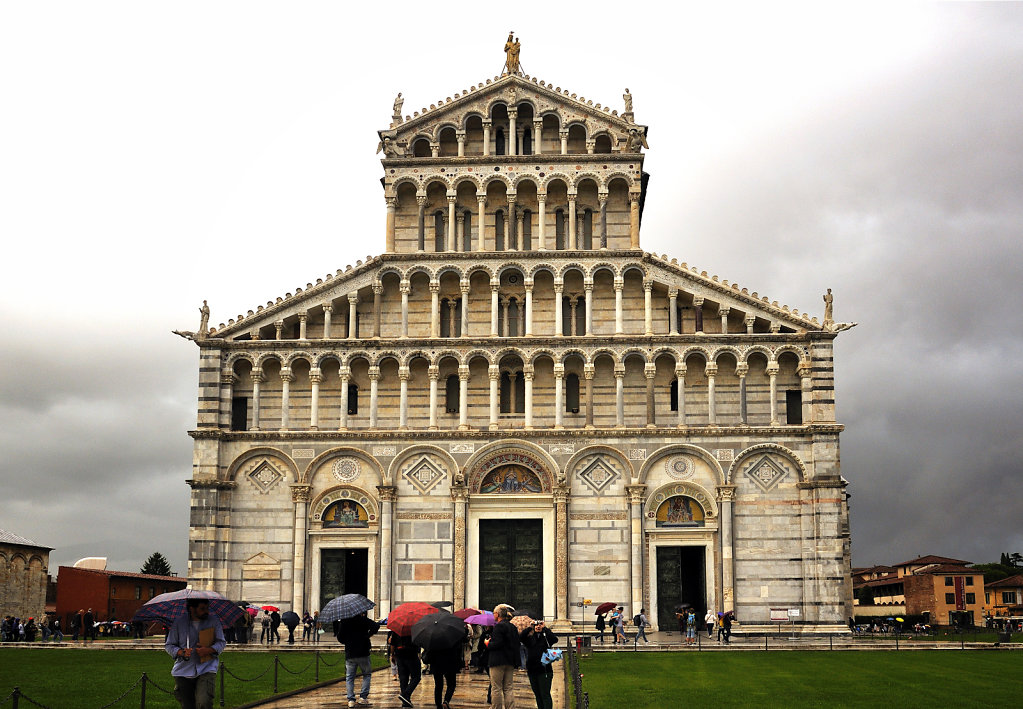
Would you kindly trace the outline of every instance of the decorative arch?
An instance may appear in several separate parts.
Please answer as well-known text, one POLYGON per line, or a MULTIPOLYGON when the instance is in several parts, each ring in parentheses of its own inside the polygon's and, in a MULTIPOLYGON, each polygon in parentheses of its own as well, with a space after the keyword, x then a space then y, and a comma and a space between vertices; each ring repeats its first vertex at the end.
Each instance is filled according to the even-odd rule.
POLYGON ((408 183, 415 187, 417 193, 423 189, 423 185, 419 179, 411 175, 403 175, 396 178, 390 187, 392 194, 391 196, 396 196, 398 188, 403 184, 408 183))
POLYGON ((226 369, 232 369, 239 361, 245 361, 254 367, 256 366, 256 358, 255 360, 249 352, 236 352, 229 356, 224 365, 226 369))
POLYGON ((717 347, 713 352, 713 358, 711 361, 717 363, 719 357, 724 354, 730 354, 734 356, 737 363, 741 363, 743 360, 743 353, 736 347, 728 345, 717 347))
POLYGON ((543 191, 546 192, 553 181, 560 181, 565 184, 566 188, 570 193, 574 188, 574 183, 572 178, 569 174, 560 172, 553 172, 548 174, 543 178, 541 183, 543 191))
POLYGON ((303 351, 296 351, 286 356, 284 363, 284 366, 291 367, 293 363, 299 360, 304 360, 312 366, 317 359, 315 355, 309 352, 303 351))
MULTIPOLYGON (((718 507, 715 494, 698 483, 686 481, 687 482, 674 482, 658 487, 648 495, 644 509, 648 524, 656 524, 659 516, 665 512, 665 506, 671 507, 673 498, 692 499, 702 510, 704 523, 715 521, 718 517, 718 507)), ((705 524, 697 524, 696 510, 682 505, 681 509, 671 510, 679 515, 679 519, 666 525, 670 527, 701 527, 705 524)))
POLYGON ((768 362, 772 361, 774 358, 773 352, 768 347, 761 345, 754 345, 747 348, 744 353, 743 362, 748 364, 750 355, 755 354, 761 354, 766 358, 768 362))
POLYGON ((547 263, 538 263, 533 266, 528 274, 529 279, 534 279, 537 274, 543 272, 549 272, 553 278, 557 276, 557 269, 553 264, 547 263))
POLYGON ((496 275, 499 280, 506 271, 515 270, 523 274, 524 278, 528 272, 528 268, 520 262, 512 261, 500 265, 497 269, 496 275))
POLYGON ((685 443, 679 443, 656 450, 644 463, 640 470, 638 484, 646 484, 651 475, 651 471, 656 467, 664 466, 669 478, 681 482, 691 482, 696 476, 696 470, 683 467, 684 463, 669 459, 677 455, 689 455, 697 458, 708 466, 715 478, 714 483, 718 485, 725 484, 727 477, 719 462, 706 450, 698 446, 685 443))
POLYGON ((344 362, 343 355, 336 351, 327 351, 320 354, 315 361, 315 366, 322 369, 322 365, 331 360, 336 361, 339 366, 343 366, 344 362))
POLYGON ((800 457, 792 450, 782 445, 771 443, 765 443, 752 446, 742 451, 737 455, 729 468, 727 475, 728 484, 735 484, 740 470, 744 470, 748 467, 746 463, 752 459, 757 457, 757 453, 778 455, 790 462, 796 467, 796 472, 800 482, 805 482, 808 477, 806 467, 800 457))
MULTIPOLYGON (((322 528, 343 529, 350 528, 361 529, 378 526, 379 522, 379 511, 377 502, 372 494, 361 488, 350 485, 338 485, 323 492, 312 501, 309 508, 311 522, 320 524, 322 528), (333 513, 332 518, 336 519, 335 515, 343 511, 346 502, 352 507, 359 506, 365 513, 365 520, 360 519, 355 523, 346 523, 342 521, 336 524, 325 524, 324 515, 333 513)), ((359 512, 356 508, 353 512, 359 512)))
POLYGON ((467 182, 473 184, 478 192, 482 187, 480 180, 474 174, 462 174, 456 176, 453 181, 453 188, 457 190, 458 186, 467 182))
POLYGON ((565 275, 566 274, 572 271, 578 271, 583 276, 584 280, 588 274, 588 269, 582 264, 578 262, 570 262, 563 265, 557 275, 563 280, 565 275))
POLYGON ((267 352, 259 355, 255 367, 263 368, 266 362, 273 361, 277 361, 283 368, 284 364, 284 361, 281 355, 275 352, 267 352))
POLYGON ((640 272, 641 276, 645 279, 648 274, 647 269, 640 263, 631 262, 621 265, 619 271, 620 271, 619 275, 623 277, 631 270, 636 270, 640 272))
POLYGON ((464 480, 458 465, 450 453, 437 446, 429 444, 411 446, 392 460, 388 470, 388 479, 395 485, 402 480, 406 481, 421 494, 426 495, 447 476, 452 484, 463 484, 464 480))
POLYGON ((344 357, 344 366, 350 366, 351 363, 363 358, 371 367, 374 362, 374 354, 364 349, 359 349, 348 352, 344 357))
POLYGON ((631 355, 636 355, 640 356, 645 364, 652 362, 653 360, 646 349, 638 346, 631 346, 633 347, 628 347, 622 350, 620 354, 620 361, 623 362, 631 355))
POLYGON ((535 185, 539 194, 541 184, 544 181, 536 175, 532 174, 524 173, 516 176, 513 181, 513 184, 517 193, 518 187, 521 183, 527 182, 535 185))
POLYGON ((557 352, 554 349, 545 347, 540 347, 530 351, 528 363, 534 365, 539 358, 546 357, 550 358, 553 362, 557 363, 559 361, 557 352))
POLYGON ((504 466, 517 466, 523 468, 536 476, 541 488, 538 492, 551 493, 560 469, 555 461, 539 446, 519 439, 508 439, 488 445, 473 455, 465 465, 465 478, 471 494, 481 494, 481 485, 488 475, 497 472, 504 466))
POLYGON ((494 364, 495 360, 492 358, 492 354, 486 350, 480 349, 474 349, 464 353, 464 354, 460 359, 461 365, 469 365, 472 360, 478 357, 483 359, 490 365, 494 364))
POLYGON ((384 471, 376 458, 356 448, 348 447, 342 447, 329 450, 321 454, 310 461, 303 474, 300 482, 307 484, 313 484, 316 480, 317 475, 322 472, 327 472, 327 463, 333 461, 329 474, 333 475, 336 484, 349 485, 367 473, 371 477, 370 482, 377 485, 389 484, 384 476, 384 471), (371 479, 375 473, 375 480, 371 479))
POLYGON ((436 269, 434 279, 439 280, 444 274, 452 273, 456 275, 460 281, 466 277, 461 267, 453 264, 445 264, 440 266, 436 269))
POLYGON ((266 494, 280 485, 290 484, 288 477, 290 473, 290 482, 300 482, 299 468, 291 457, 279 449, 270 447, 257 447, 241 453, 228 467, 226 473, 226 481, 239 482, 244 479, 249 481, 262 494, 266 494))
POLYGON ((432 364, 433 362, 431 353, 426 350, 420 349, 414 349, 406 352, 398 352, 401 358, 399 362, 401 366, 409 366, 413 360, 421 357, 432 364))
POLYGON ((507 191, 514 191, 511 181, 507 176, 501 173, 497 173, 490 175, 483 181, 482 189, 486 190, 492 182, 500 182, 504 184, 507 191))

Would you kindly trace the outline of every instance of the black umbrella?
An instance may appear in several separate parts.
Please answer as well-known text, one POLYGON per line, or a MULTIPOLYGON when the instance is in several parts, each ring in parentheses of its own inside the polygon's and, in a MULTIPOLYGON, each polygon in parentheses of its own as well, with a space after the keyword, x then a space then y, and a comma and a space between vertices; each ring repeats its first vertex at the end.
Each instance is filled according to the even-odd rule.
POLYGON ((425 649, 445 649, 454 647, 467 638, 467 626, 462 620, 451 614, 445 613, 436 613, 427 616, 416 622, 412 629, 412 640, 414 644, 425 649))
POLYGON ((683 604, 676 605, 675 608, 675 612, 680 612, 685 610, 691 607, 691 603, 681 603, 683 604))
POLYGON ((441 609, 453 607, 453 602, 449 601, 439 601, 430 603, 431 606, 441 609))
POLYGON ((296 627, 300 623, 300 619, 297 613, 289 610, 282 614, 282 621, 285 626, 291 628, 296 627))

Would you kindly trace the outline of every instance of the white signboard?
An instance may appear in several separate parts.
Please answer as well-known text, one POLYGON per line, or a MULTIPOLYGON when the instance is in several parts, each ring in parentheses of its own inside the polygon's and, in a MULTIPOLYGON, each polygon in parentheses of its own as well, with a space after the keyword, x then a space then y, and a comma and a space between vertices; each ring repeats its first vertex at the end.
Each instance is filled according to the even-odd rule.
POLYGON ((789 608, 770 608, 770 620, 773 622, 787 621, 789 616, 789 608))

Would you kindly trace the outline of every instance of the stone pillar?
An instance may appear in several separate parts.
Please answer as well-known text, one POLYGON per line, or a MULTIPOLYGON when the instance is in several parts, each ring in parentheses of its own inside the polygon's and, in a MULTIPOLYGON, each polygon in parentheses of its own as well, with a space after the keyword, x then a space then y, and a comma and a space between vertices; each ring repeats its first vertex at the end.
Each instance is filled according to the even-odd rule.
POLYGON ((453 338, 457 337, 456 328, 457 302, 454 298, 446 298, 444 301, 448 308, 448 313, 449 337, 453 338))
POLYGON ((555 321, 555 337, 563 337, 563 291, 564 287, 563 283, 560 279, 556 279, 554 283, 554 299, 555 321))
POLYGON ((456 223, 456 216, 455 212, 456 194, 450 191, 447 195, 448 212, 447 223, 447 249, 452 252, 456 251, 455 245, 456 223))
POLYGON ((639 229, 640 231, 639 218, 639 194, 632 194, 630 201, 630 236, 631 248, 636 249, 640 248, 639 229))
POLYGON ((330 335, 332 315, 333 308, 331 304, 323 304, 322 307, 324 313, 324 317, 323 340, 330 340, 330 335))
POLYGON ((311 394, 310 409, 310 429, 314 430, 318 430, 318 410, 319 388, 322 377, 321 370, 317 366, 310 369, 311 394))
POLYGON ((739 363, 736 368, 736 373, 739 379, 739 393, 740 423, 747 426, 748 422, 747 387, 746 378, 749 368, 747 363, 739 363))
POLYGON ((675 372, 677 383, 677 399, 678 427, 683 429, 686 425, 685 418, 685 383, 686 367, 684 366, 677 366, 675 372))
POLYGON ((307 340, 307 321, 308 317, 307 313, 301 313, 298 315, 299 321, 299 340, 307 340))
POLYGON ((411 289, 409 281, 405 280, 400 282, 401 304, 401 338, 407 338, 408 334, 409 297, 411 289))
POLYGON ((542 120, 534 120, 533 125, 533 155, 542 155, 542 120))
POLYGON ((374 316, 373 337, 378 338, 381 336, 381 317, 382 305, 381 301, 383 289, 382 283, 378 282, 373 282, 372 289, 374 296, 374 316))
POLYGON ((567 485, 559 483, 552 491, 555 505, 555 587, 556 603, 555 623, 564 627, 568 628, 570 623, 568 616, 568 580, 569 556, 568 529, 569 525, 568 512, 568 502, 570 489, 567 485))
POLYGON ((465 238, 466 234, 465 225, 465 221, 466 215, 470 213, 466 211, 456 212, 456 221, 454 251, 461 252, 465 251, 465 238))
POLYGON ((477 225, 477 251, 485 251, 485 210, 486 198, 485 194, 477 194, 478 210, 477 225))
POLYGON ((385 242, 385 250, 390 253, 395 252, 395 216, 397 199, 394 197, 385 197, 386 207, 385 242))
POLYGON ((509 372, 509 413, 513 414, 517 412, 517 395, 515 381, 518 375, 514 372, 509 372))
POLYGON ((608 193, 598 193, 598 197, 600 216, 600 249, 608 249, 607 218, 607 213, 608 193))
POLYGON ((404 365, 399 367, 398 373, 400 389, 399 408, 399 428, 402 430, 408 430, 408 383, 410 376, 410 372, 409 367, 404 365))
POLYGON ((615 292, 615 334, 620 335, 624 333, 623 318, 623 299, 624 279, 620 277, 614 277, 613 287, 615 292))
POLYGON ((575 336, 577 331, 577 313, 579 297, 573 294, 569 299, 570 321, 570 336, 575 336))
POLYGON ((517 195, 514 191, 507 194, 508 208, 508 213, 506 221, 505 238, 504 251, 513 251, 512 244, 516 230, 516 199, 517 195))
POLYGON ((573 250, 578 248, 577 243, 577 233, 576 202, 577 196, 574 192, 567 195, 568 204, 567 227, 568 225, 567 246, 567 250, 573 250))
POLYGON ((652 320, 652 281, 648 280, 644 282, 644 313, 645 335, 649 336, 653 335, 652 320))
POLYGON ((812 376, 811 361, 807 359, 801 359, 798 371, 801 381, 801 399, 802 421, 803 425, 813 423, 812 390, 812 376))
POLYGON ((470 286, 467 279, 460 282, 461 302, 461 321, 460 337, 468 337, 469 315, 468 309, 469 303, 469 296, 470 286))
POLYGON ((459 403, 459 430, 468 430, 467 418, 468 402, 468 384, 470 376, 469 366, 465 365, 460 365, 458 369, 460 390, 459 403))
POLYGON ((719 313, 721 320, 721 331, 724 335, 728 333, 728 316, 730 312, 730 307, 719 307, 719 313))
POLYGON ((456 139, 458 146, 457 157, 465 157, 465 150, 466 132, 463 130, 456 130, 456 139))
POLYGON ((468 494, 468 488, 463 484, 455 484, 451 486, 450 493, 454 508, 453 553, 453 599, 455 608, 465 607, 466 587, 467 530, 466 521, 466 513, 468 494))
POLYGON ((753 330, 755 321, 755 316, 747 315, 744 319, 744 323, 746 327, 747 334, 753 334, 753 330))
POLYGON ((357 339, 357 305, 359 301, 358 292, 348 293, 347 297, 349 305, 348 339, 357 339))
POLYGON ((524 404, 525 418, 524 425, 526 429, 533 429, 533 387, 534 371, 532 365, 525 365, 523 370, 524 384, 524 392, 525 400, 524 404))
POLYGON ((616 425, 621 428, 625 426, 624 417, 624 383, 625 371, 624 364, 619 363, 615 365, 614 371, 614 375, 616 383, 616 425))
POLYGON ((568 130, 560 130, 559 135, 561 143, 561 154, 564 155, 568 154, 567 143, 569 134, 568 130))
POLYGON ((595 371, 594 364, 586 364, 584 367, 584 375, 586 383, 586 404, 585 427, 589 429, 594 428, 594 409, 593 382, 595 371))
POLYGON ((538 234, 537 238, 538 242, 537 248, 542 251, 547 249, 546 236, 546 193, 538 193, 538 234))
POLYGON ((274 322, 275 332, 275 340, 279 341, 283 339, 282 334, 284 324, 283 320, 274 322))
POLYGON ((647 362, 644 368, 644 372, 646 383, 646 401, 647 419, 646 428, 654 428, 656 423, 654 380, 656 373, 656 365, 652 362, 647 362))
POLYGON ((626 490, 629 497, 630 511, 630 536, 632 609, 643 608, 645 604, 643 598, 643 555, 644 551, 643 538, 643 500, 646 490, 646 485, 627 485, 626 490))
POLYGON ((499 307, 499 284, 491 283, 491 337, 498 337, 499 307))
POLYGON ((676 335, 681 333, 678 320, 678 313, 677 300, 678 292, 675 288, 669 291, 669 326, 670 334, 676 335))
POLYGON ((430 328, 431 338, 440 338, 440 303, 439 299, 440 285, 438 280, 431 280, 429 286, 431 297, 431 313, 430 328))
POLYGON ((391 610, 392 602, 392 576, 393 542, 392 531, 394 527, 394 506, 397 496, 397 487, 382 485, 377 487, 380 503, 380 580, 378 604, 374 612, 384 616, 391 610))
POLYGON ((586 150, 587 154, 594 154, 595 150, 595 139, 587 139, 585 142, 586 150))
POLYGON ((533 310, 532 300, 533 290, 533 283, 532 279, 524 279, 525 297, 525 325, 524 332, 525 336, 532 336, 533 310))
POLYGON ((378 396, 378 384, 380 376, 379 366, 374 366, 369 367, 368 375, 371 383, 370 404, 370 418, 369 427, 375 429, 377 426, 378 396))
POLYGON ((777 387, 777 376, 779 372, 779 366, 776 360, 770 360, 766 369, 770 379, 770 425, 774 426, 778 425, 777 387))
POLYGON ((525 239, 524 228, 524 222, 525 216, 524 211, 516 213, 516 232, 515 250, 525 250, 524 237, 525 239))
POLYGON ((517 133, 516 129, 517 109, 515 108, 508 109, 509 123, 509 128, 507 138, 507 151, 508 155, 513 156, 517 155, 516 137, 517 133))
POLYGON ((593 334, 593 284, 592 280, 584 281, 585 303, 585 334, 588 336, 593 334))
POLYGON ((489 430, 496 430, 498 427, 499 401, 499 385, 500 373, 497 365, 491 365, 488 372, 489 376, 489 430))
POLYGON ((280 374, 282 382, 281 426, 280 430, 285 431, 289 429, 290 425, 290 383, 295 379, 291 372, 290 367, 282 367, 280 374))
POLYGON ((717 488, 720 506, 721 544, 722 572, 722 611, 734 610, 734 553, 732 509, 736 486, 732 485, 724 485, 717 488))
POLYGON ((439 157, 439 152, 440 146, 439 141, 436 142, 432 141, 430 143, 431 153, 431 157, 435 158, 439 157))
POLYGON ((517 155, 526 155, 525 148, 524 138, 525 126, 520 126, 516 128, 517 146, 517 155))
POLYGON ((711 425, 716 425, 716 407, 715 384, 717 369, 717 364, 714 362, 707 362, 705 366, 705 371, 708 383, 708 423, 711 425))
POLYGON ((491 153, 491 133, 492 119, 484 119, 482 122, 484 135, 483 140, 483 155, 488 157, 491 153))
POLYGON ((264 376, 260 367, 254 367, 251 371, 251 376, 253 383, 253 399, 252 403, 253 409, 251 430, 260 431, 260 385, 264 380, 264 376))
POLYGON ((341 388, 341 405, 339 430, 344 431, 348 429, 349 394, 350 372, 350 368, 346 366, 342 366, 339 371, 340 384, 341 388))
POLYGON ((430 410, 429 415, 429 430, 437 430, 438 385, 439 369, 438 365, 430 365, 428 369, 430 410))
POLYGON ((502 317, 503 327, 500 334, 504 337, 510 336, 509 312, 510 300, 507 296, 501 298, 502 317))
POLYGON ((417 195, 418 216, 417 220, 418 230, 417 250, 421 252, 425 250, 426 239, 425 238, 425 208, 428 198, 424 195, 417 195))
POLYGON ((308 504, 310 497, 311 486, 302 484, 292 484, 290 488, 294 507, 293 530, 293 557, 292 604, 293 608, 308 608, 304 597, 305 589, 305 565, 307 532, 308 504))
POLYGON ((704 298, 700 296, 694 297, 695 325, 695 329, 696 333, 703 333, 703 308, 704 298))
POLYGON ((559 363, 554 365, 555 385, 555 429, 564 429, 563 418, 565 405, 564 398, 564 365, 559 363))

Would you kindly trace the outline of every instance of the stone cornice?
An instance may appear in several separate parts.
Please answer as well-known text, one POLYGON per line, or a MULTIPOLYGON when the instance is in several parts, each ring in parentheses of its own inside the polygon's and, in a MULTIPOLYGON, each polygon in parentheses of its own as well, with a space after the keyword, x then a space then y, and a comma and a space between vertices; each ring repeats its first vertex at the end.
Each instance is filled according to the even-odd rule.
POLYGON ((209 489, 228 490, 235 489, 238 484, 234 481, 228 481, 216 479, 186 479, 186 483, 193 489, 209 489))
POLYGON ((575 154, 545 153, 541 154, 519 155, 466 156, 460 157, 449 156, 443 157, 402 157, 388 158, 381 161, 385 168, 408 168, 466 166, 491 166, 497 163, 513 165, 537 165, 623 163, 638 163, 641 169, 644 157, 642 153, 611 152, 613 153, 575 154))

